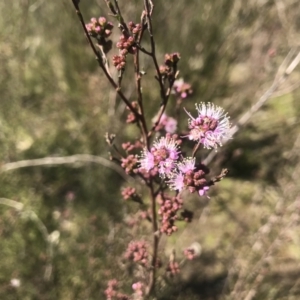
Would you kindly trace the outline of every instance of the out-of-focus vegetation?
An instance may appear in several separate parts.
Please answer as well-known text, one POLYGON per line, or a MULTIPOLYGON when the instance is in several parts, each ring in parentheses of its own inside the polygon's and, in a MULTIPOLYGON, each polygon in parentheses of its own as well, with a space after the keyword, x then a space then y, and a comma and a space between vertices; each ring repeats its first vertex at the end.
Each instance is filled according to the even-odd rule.
MULTIPOLYGON (((125 183, 119 173, 109 167, 99 164, 83 162, 51 166, 35 166, 10 170, 4 169, 7 163, 30 159, 87 154, 108 158, 104 135, 108 131, 116 134, 118 143, 134 138, 136 133, 134 125, 124 127, 124 107, 101 73, 88 46, 70 1, 21 0, 13 1, 0 1, 0 89, 1 93, 0 110, 0 197, 14 200, 25 205, 20 210, 4 204, 17 205, 2 198, 0 208, 0 299, 104 299, 103 293, 108 279, 116 277, 127 284, 130 277, 122 265, 120 258, 129 240, 138 234, 147 234, 145 228, 134 229, 126 228, 127 213, 136 211, 137 207, 122 202, 119 189, 125 183)), ((217 173, 223 167, 229 168, 230 175, 211 191, 211 200, 193 197, 186 204, 194 210, 196 217, 193 222, 162 243, 161 256, 168 256, 174 247, 180 259, 182 250, 194 242, 200 242, 203 254, 195 261, 183 263, 180 277, 174 280, 175 285, 165 290, 160 299, 257 299, 261 300, 282 299, 291 300, 300 298, 300 243, 299 236, 300 188, 298 183, 300 174, 300 132, 299 128, 300 104, 299 66, 269 101, 233 139, 221 149, 211 165, 213 171, 217 173)), ((159 60, 163 61, 164 52, 181 52, 180 75, 193 86, 194 94, 183 104, 192 109, 195 102, 211 101, 226 108, 234 122, 266 91, 273 81, 278 68, 291 49, 300 50, 300 3, 294 0, 227 0, 177 1, 166 0, 155 3, 154 30, 159 60)), ((153 88, 156 84, 150 58, 143 58, 142 65, 146 72, 143 91, 150 121, 159 106, 159 89, 153 88)), ((126 20, 139 21, 143 1, 119 1, 126 20)), ((104 1, 82 1, 82 10, 86 20, 93 16, 107 15, 104 1)), ((131 99, 135 98, 134 82, 129 78, 123 82, 123 91, 131 99)), ((186 127, 186 116, 182 115, 181 130, 186 127)), ((118 38, 117 33, 113 38, 115 43, 118 38)))

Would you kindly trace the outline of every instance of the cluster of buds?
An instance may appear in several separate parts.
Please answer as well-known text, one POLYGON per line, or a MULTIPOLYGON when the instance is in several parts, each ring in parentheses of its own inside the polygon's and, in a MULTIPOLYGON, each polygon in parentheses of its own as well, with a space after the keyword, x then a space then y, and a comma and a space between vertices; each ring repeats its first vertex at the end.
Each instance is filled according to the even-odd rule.
POLYGON ((127 174, 129 174, 133 173, 138 161, 137 157, 135 155, 131 154, 126 157, 127 158, 122 158, 121 161, 121 165, 123 169, 124 169, 127 174))
POLYGON ((145 241, 131 241, 128 246, 124 256, 125 256, 125 258, 129 260, 140 264, 145 267, 148 266, 148 256, 147 245, 145 241))
POLYGON ((137 196, 136 195, 136 189, 132 187, 126 187, 128 188, 123 188, 121 193, 123 197, 124 200, 128 200, 129 198, 137 196))
POLYGON ((167 78, 170 80, 174 80, 177 68, 177 63, 178 63, 180 59, 180 55, 177 51, 176 53, 169 54, 165 54, 165 58, 164 65, 160 66, 159 70, 161 75, 163 78, 167 78))
POLYGON ((182 208, 183 202, 178 196, 170 198, 163 195, 160 195, 158 202, 160 205, 160 209, 159 207, 158 214, 160 215, 161 223, 160 232, 164 233, 168 235, 171 235, 172 233, 177 231, 177 227, 174 222, 178 219, 177 212, 182 208))
MULTIPOLYGON (((131 111, 129 111, 129 114, 127 116, 126 123, 136 123, 137 121, 136 115, 131 111)), ((133 108, 136 110, 137 110, 138 106, 138 105, 137 101, 134 101, 131 103, 133 108)), ((129 110, 129 107, 126 107, 127 110, 129 110)))
POLYGON ((113 27, 114 27, 112 23, 107 21, 105 17, 99 17, 98 19, 96 18, 92 18, 90 23, 86 24, 86 28, 90 36, 96 38, 99 43, 99 44, 103 44, 103 41, 111 35, 113 27))
POLYGON ((135 24, 135 23, 131 21, 128 23, 128 27, 131 32, 135 38, 137 36, 140 31, 141 33, 142 27, 143 26, 139 23, 135 24))
POLYGON ((124 149, 127 153, 133 151, 135 149, 140 149, 142 148, 142 144, 138 139, 134 144, 130 142, 123 143, 122 145, 123 151, 124 149))
POLYGON ((125 69, 126 61, 126 57, 128 53, 133 54, 135 54, 137 49, 136 44, 136 38, 138 34, 141 30, 142 28, 141 24, 136 24, 133 22, 129 22, 128 27, 131 32, 131 35, 129 32, 123 31, 123 33, 120 37, 119 40, 116 45, 119 50, 119 55, 117 55, 113 56, 113 65, 118 69, 116 70, 122 71, 125 69))
POLYGON ((165 54, 165 62, 164 62, 166 66, 172 67, 177 66, 178 61, 179 63, 180 58, 180 54, 177 52, 169 54, 165 54))
POLYGON ((170 273, 171 276, 175 276, 176 274, 180 273, 180 271, 179 264, 175 261, 170 261, 167 267, 166 271, 170 273))
POLYGON ((133 36, 127 36, 123 34, 122 36, 121 34, 119 41, 116 46, 120 51, 120 55, 125 56, 129 53, 132 54, 134 54, 136 51, 135 40, 133 36))
POLYGON ((142 28, 141 24, 135 24, 134 22, 130 21, 128 24, 128 28, 130 32, 131 33, 124 31, 122 35, 120 36, 119 41, 116 46, 120 51, 120 55, 125 56, 129 53, 132 54, 136 53, 137 48, 136 47, 136 38, 142 28))
MULTIPOLYGON (((161 117, 159 123, 155 128, 155 131, 159 131, 163 130, 168 133, 170 133, 172 134, 176 132, 177 128, 177 121, 173 118, 168 116, 164 113, 161 117)), ((154 124, 156 121, 156 117, 152 120, 154 124)))
POLYGON ((180 100, 185 99, 190 95, 194 92, 193 91, 192 88, 190 84, 185 82, 184 81, 181 77, 180 79, 176 80, 175 81, 173 87, 173 92, 180 100))
POLYGON ((121 193, 123 197, 124 200, 126 200, 130 199, 135 202, 142 203, 142 199, 137 195, 136 190, 135 188, 131 187, 125 187, 127 188, 123 188, 121 193))
POLYGON ((126 57, 122 55, 114 55, 112 59, 113 63, 113 64, 116 68, 116 69, 120 71, 123 70, 124 70, 126 63, 126 57))
POLYGON ((105 293, 106 297, 106 300, 127 300, 131 299, 127 295, 117 292, 118 283, 116 279, 113 279, 108 282, 107 288, 104 293, 105 293))

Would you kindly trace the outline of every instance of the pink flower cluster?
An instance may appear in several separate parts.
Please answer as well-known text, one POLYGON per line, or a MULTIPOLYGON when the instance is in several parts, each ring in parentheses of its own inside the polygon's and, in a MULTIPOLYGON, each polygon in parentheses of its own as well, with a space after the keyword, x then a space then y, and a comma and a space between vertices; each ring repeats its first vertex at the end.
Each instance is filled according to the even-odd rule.
POLYGON ((86 28, 90 36, 91 36, 97 39, 98 40, 100 40, 104 38, 108 38, 111 35, 113 27, 114 27, 112 23, 107 21, 105 17, 104 17, 97 18, 92 18, 90 23, 86 24, 86 28))
POLYGON ((185 158, 176 164, 176 167, 169 176, 168 185, 172 189, 180 192, 187 188, 191 193, 197 192, 201 196, 205 195, 209 188, 209 184, 205 177, 208 172, 208 170, 204 165, 200 165, 196 167, 195 162, 195 158, 185 158))
MULTIPOLYGON (((205 177, 209 172, 208 168, 201 164, 196 164, 195 157, 183 157, 179 148, 181 141, 167 133, 166 137, 162 137, 154 143, 150 150, 145 148, 139 160, 140 167, 140 171, 149 172, 156 171, 161 177, 165 179, 170 188, 179 192, 187 189, 192 193, 196 192, 201 196, 206 195, 212 182, 207 181, 205 177)), ((185 136, 201 145, 205 148, 216 148, 222 145, 222 141, 231 138, 229 118, 223 109, 210 103, 201 103, 195 106, 199 114, 196 118, 192 117, 190 113, 186 111, 190 118, 189 123, 189 133, 185 136)))
POLYGON ((161 223, 160 232, 165 233, 170 236, 172 233, 177 231, 177 226, 175 226, 175 221, 178 219, 177 214, 178 210, 182 209, 183 201, 178 197, 179 196, 170 198, 163 195, 160 195, 158 202, 160 205, 160 209, 159 207, 158 213, 161 219, 161 223))
POLYGON ((182 190, 187 189, 192 193, 197 191, 200 196, 205 195, 209 188, 209 184, 205 177, 209 170, 202 165, 196 166, 195 163, 195 158, 185 158, 181 160, 179 154, 181 154, 177 141, 169 137, 165 138, 163 137, 153 145, 150 151, 145 150, 140 160, 141 169, 149 171, 156 167, 158 168, 158 172, 161 177, 166 179, 166 181, 170 188, 179 192, 184 191, 182 190))
POLYGON ((131 241, 128 246, 124 256, 125 256, 125 258, 129 260, 140 264, 143 266, 148 266, 148 256, 147 245, 145 241, 131 241))

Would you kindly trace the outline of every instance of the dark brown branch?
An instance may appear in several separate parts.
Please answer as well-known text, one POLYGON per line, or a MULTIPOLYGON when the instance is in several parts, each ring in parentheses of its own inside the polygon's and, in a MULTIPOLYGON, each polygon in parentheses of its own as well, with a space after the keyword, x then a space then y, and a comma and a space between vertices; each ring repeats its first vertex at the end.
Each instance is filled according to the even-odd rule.
MULTIPOLYGON (((139 51, 141 51, 137 48, 136 52, 134 55, 135 76, 136 87, 137 93, 137 98, 140 110, 140 112, 139 112, 141 116, 140 121, 140 126, 142 131, 144 142, 147 148, 149 147, 149 142, 147 125, 145 120, 143 103, 143 99, 141 81, 142 77, 140 73, 140 68, 139 51)), ((137 38, 137 42, 140 43, 142 39, 144 31, 144 26, 142 26, 142 28, 137 38)))
POLYGON ((146 293, 147 295, 151 295, 153 292, 155 287, 156 279, 156 270, 158 250, 159 240, 159 236, 157 220, 156 203, 156 198, 152 182, 151 182, 149 186, 151 193, 151 206, 152 220, 153 240, 153 249, 151 266, 149 282, 146 293))
POLYGON ((147 26, 150 38, 151 50, 151 56, 154 63, 157 74, 158 80, 160 86, 161 96, 163 101, 163 105, 166 101, 165 96, 165 91, 163 83, 163 79, 159 69, 159 67, 156 56, 156 47, 154 38, 153 33, 152 20, 151 18, 152 10, 150 6, 149 0, 144 0, 144 4, 146 12, 147 22, 147 26))

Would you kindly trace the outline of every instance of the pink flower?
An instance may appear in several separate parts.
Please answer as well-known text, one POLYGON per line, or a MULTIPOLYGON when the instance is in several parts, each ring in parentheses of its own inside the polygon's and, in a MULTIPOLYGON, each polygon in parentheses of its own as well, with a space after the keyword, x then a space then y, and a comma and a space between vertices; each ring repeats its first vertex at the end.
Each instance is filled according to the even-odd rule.
POLYGON ((187 183, 186 177, 186 173, 190 173, 194 171, 195 167, 195 158, 189 157, 191 158, 184 158, 180 163, 179 161, 176 165, 176 171, 173 171, 168 182, 170 188, 174 190, 176 190, 180 192, 186 187, 187 183))
POLYGON ((174 118, 170 117, 168 117, 165 123, 165 131, 168 133, 172 133, 176 132, 177 128, 177 122, 174 118))
MULTIPOLYGON (((172 134, 176 132, 177 128, 177 123, 178 123, 174 118, 167 116, 165 113, 161 116, 159 124, 156 126, 155 130, 158 131, 164 129, 167 133, 171 133, 172 134)), ((157 116, 154 118, 153 118, 152 122, 155 123, 157 116)))
POLYGON ((145 149, 141 156, 140 161, 141 169, 145 170, 148 172, 154 168, 154 167, 158 167, 158 171, 161 176, 164 177, 168 174, 174 169, 176 161, 178 160, 180 152, 177 141, 169 137, 162 137, 161 139, 155 142, 150 150, 145 149))
POLYGON ((179 192, 180 192, 184 189, 185 185, 184 181, 185 177, 181 172, 176 172, 175 174, 174 172, 168 181, 168 186, 169 184, 170 189, 175 190, 179 192))
POLYGON ((186 173, 190 171, 194 171, 195 167, 195 158, 191 157, 189 157, 182 160, 182 161, 177 164, 177 166, 179 170, 180 171, 184 173, 186 173))
POLYGON ((173 87, 174 93, 182 99, 184 99, 191 95, 193 91, 190 84, 184 82, 183 78, 182 78, 175 80, 173 87))
POLYGON ((137 282, 132 284, 132 288, 138 296, 143 296, 143 284, 141 282, 137 282))
POLYGON ((146 170, 148 172, 155 167, 154 155, 152 153, 145 149, 142 155, 142 159, 140 159, 140 164, 142 169, 146 170))
POLYGON ((209 189, 209 183, 204 176, 210 171, 204 168, 204 165, 200 165, 196 166, 195 158, 191 157, 182 159, 184 160, 176 163, 176 167, 173 170, 168 176, 167 184, 169 185, 170 189, 178 191, 179 193, 185 189, 187 189, 192 193, 197 192, 201 196, 205 195, 209 198, 206 194, 209 189))
POLYGON ((198 190, 199 195, 202 196, 206 195, 208 199, 209 198, 211 198, 207 195, 205 194, 208 192, 209 188, 209 186, 204 186, 202 189, 198 190))
POLYGON ((189 121, 189 127, 190 131, 187 137, 191 140, 195 141, 199 141, 203 144, 206 149, 216 148, 215 149, 219 146, 217 145, 222 146, 222 141, 226 140, 231 138, 230 129, 230 125, 229 118, 222 108, 215 105, 211 103, 203 103, 203 102, 195 106, 198 112, 198 116, 195 118, 188 112, 186 112, 190 118, 189 121))

